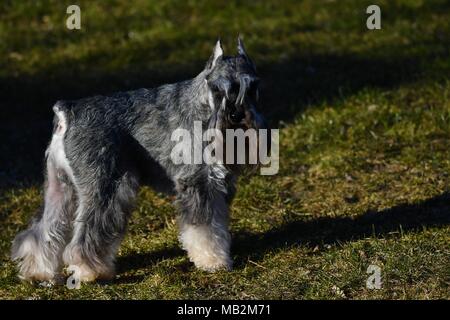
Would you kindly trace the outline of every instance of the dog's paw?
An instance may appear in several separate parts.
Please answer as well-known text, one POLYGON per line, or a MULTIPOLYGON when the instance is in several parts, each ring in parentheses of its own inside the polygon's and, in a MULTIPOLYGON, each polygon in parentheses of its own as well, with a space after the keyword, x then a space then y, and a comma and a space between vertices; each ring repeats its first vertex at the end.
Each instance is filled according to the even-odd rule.
POLYGON ((198 257, 197 255, 196 259, 191 259, 191 260, 195 265, 198 269, 209 272, 214 272, 222 270, 229 271, 232 269, 232 263, 231 259, 227 257, 211 256, 206 256, 198 257))
POLYGON ((53 257, 48 255, 48 250, 45 250, 45 244, 39 241, 39 236, 34 229, 28 229, 17 235, 13 242, 11 253, 12 260, 17 263, 18 269, 18 276, 22 281, 34 283, 45 282, 53 282, 58 272, 58 261, 53 257))
POLYGON ((98 276, 98 274, 94 271, 86 264, 82 264, 74 265, 76 264, 72 265, 69 265, 66 270, 68 275, 70 275, 67 280, 69 282, 75 285, 82 282, 91 282, 95 280, 98 276))
POLYGON ((66 272, 70 275, 67 279, 66 284, 70 286, 74 286, 77 287, 80 283, 87 282, 92 282, 96 280, 112 280, 115 275, 114 271, 110 270, 95 271, 86 264, 82 263, 83 264, 75 264, 67 266, 66 272))

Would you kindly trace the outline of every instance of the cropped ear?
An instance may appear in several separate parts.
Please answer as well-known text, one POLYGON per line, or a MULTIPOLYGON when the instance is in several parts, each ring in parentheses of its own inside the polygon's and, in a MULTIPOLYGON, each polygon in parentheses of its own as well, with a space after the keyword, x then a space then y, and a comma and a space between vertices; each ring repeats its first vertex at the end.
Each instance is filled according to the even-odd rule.
POLYGON ((207 63, 206 68, 208 69, 212 69, 216 65, 217 59, 223 56, 223 51, 220 39, 217 40, 219 41, 217 41, 212 54, 207 63))
POLYGON ((247 55, 244 44, 243 45, 243 41, 240 35, 238 37, 238 44, 237 48, 238 50, 238 54, 243 56, 246 57, 247 57, 247 55))
POLYGON ((256 73, 256 67, 253 62, 248 55, 245 49, 245 47, 243 43, 243 41, 240 35, 238 37, 238 44, 237 46, 238 54, 245 58, 247 62, 253 69, 256 73))

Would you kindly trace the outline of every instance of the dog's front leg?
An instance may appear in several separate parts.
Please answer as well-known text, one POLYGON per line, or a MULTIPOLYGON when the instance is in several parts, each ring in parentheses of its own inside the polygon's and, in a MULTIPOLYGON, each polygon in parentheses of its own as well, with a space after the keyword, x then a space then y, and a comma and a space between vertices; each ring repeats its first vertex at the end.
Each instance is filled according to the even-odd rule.
POLYGON ((178 201, 181 211, 181 215, 179 220, 180 228, 180 234, 179 238, 183 247, 187 252, 190 259, 199 269, 212 272, 221 269, 231 270, 232 265, 232 261, 230 257, 230 249, 231 237, 228 230, 229 218, 229 204, 227 200, 227 193, 219 188, 213 183, 204 182, 196 182, 191 185, 184 185, 178 193, 178 201))

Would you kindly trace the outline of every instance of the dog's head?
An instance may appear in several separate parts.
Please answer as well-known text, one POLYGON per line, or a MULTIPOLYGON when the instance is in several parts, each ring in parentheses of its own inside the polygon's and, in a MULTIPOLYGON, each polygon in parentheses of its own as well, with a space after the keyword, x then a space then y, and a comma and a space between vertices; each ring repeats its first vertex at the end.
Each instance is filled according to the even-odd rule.
MULTIPOLYGON (((259 164, 258 152, 259 138, 258 134, 260 129, 268 129, 267 124, 263 117, 258 111, 259 87, 259 79, 257 75, 255 65, 248 55, 243 44, 242 40, 238 37, 237 54, 234 56, 225 56, 220 41, 217 42, 212 55, 206 65, 206 81, 208 89, 208 102, 212 110, 208 125, 211 128, 217 129, 223 132, 227 129, 253 129, 257 133, 253 144, 248 140, 246 140, 245 163, 248 166, 238 166, 232 165, 228 166, 234 171, 237 170, 242 171, 241 168, 257 168, 259 164), (252 155, 257 157, 256 162, 249 161, 252 155), (248 165, 251 163, 256 165, 248 165)), ((235 160, 241 155, 234 144, 234 155, 235 160)), ((228 147, 228 137, 223 143, 228 147)), ((270 140, 267 147, 270 150, 270 140)))
POLYGON ((237 55, 233 56, 225 56, 219 39, 216 44, 212 54, 206 66, 207 74, 206 79, 209 90, 209 103, 213 109, 217 113, 216 120, 221 122, 213 125, 218 129, 233 128, 266 128, 267 126, 263 118, 257 111, 257 107, 259 96, 259 79, 256 73, 256 69, 255 65, 246 52, 242 39, 238 37, 237 55))

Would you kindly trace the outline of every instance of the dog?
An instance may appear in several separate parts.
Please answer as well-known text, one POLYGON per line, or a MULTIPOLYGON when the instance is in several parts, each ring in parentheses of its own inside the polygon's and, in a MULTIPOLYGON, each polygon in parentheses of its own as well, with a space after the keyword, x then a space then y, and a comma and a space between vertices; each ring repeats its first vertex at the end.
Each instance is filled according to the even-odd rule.
POLYGON ((254 64, 246 52, 243 42, 239 37, 236 56, 225 56, 219 39, 204 69, 193 79, 154 88, 117 93, 110 96, 98 96, 70 101, 58 101, 54 106, 54 126, 51 140, 45 154, 45 177, 43 207, 30 222, 29 228, 15 236, 11 251, 12 260, 18 264, 19 276, 23 280, 55 282, 63 273, 65 267, 76 272, 77 279, 83 282, 114 278, 116 254, 126 231, 127 224, 139 186, 146 181, 159 183, 160 177, 166 177, 176 195, 176 203, 179 209, 179 239, 189 258, 197 268, 211 272, 221 269, 230 270, 232 266, 230 255, 229 208, 236 191, 236 180, 241 170, 223 163, 203 164, 174 164, 170 156, 174 143, 170 140, 171 133, 178 128, 192 129, 194 121, 200 121, 205 128, 214 128, 222 131, 228 128, 268 128, 264 118, 257 110, 259 81, 254 64))

